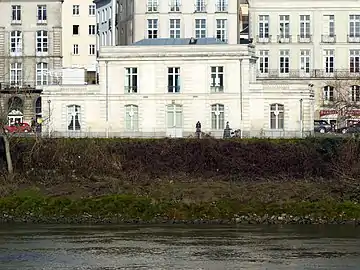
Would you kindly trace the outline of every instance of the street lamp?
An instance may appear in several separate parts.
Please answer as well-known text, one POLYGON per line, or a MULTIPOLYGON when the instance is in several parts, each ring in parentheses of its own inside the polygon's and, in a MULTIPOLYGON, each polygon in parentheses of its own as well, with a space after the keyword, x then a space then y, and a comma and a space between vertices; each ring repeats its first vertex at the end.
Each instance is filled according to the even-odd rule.
POLYGON ((51 110, 51 100, 46 101, 48 102, 48 136, 50 139, 51 132, 50 128, 51 120, 51 112, 50 114, 51 110))

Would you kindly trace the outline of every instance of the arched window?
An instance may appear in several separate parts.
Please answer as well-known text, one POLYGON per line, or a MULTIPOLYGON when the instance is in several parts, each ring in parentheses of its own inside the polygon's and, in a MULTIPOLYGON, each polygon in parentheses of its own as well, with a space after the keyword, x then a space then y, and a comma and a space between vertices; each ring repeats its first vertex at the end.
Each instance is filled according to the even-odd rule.
POLYGON ((224 115, 224 105, 222 104, 215 104, 211 105, 211 128, 214 130, 219 130, 224 129, 225 116, 224 115))
POLYGON ((125 118, 126 130, 137 131, 138 129, 139 116, 138 115, 138 106, 136 105, 126 105, 125 108, 125 118))
POLYGON ((35 119, 32 119, 35 121, 31 124, 36 126, 36 130, 37 132, 41 132, 41 125, 39 121, 42 117, 42 102, 41 97, 39 97, 36 99, 35 106, 35 119))
POLYGON ((284 129, 284 105, 280 104, 271 104, 270 107, 270 128, 273 129, 284 129))
POLYGON ((22 123, 23 121, 23 108, 24 104, 22 99, 19 97, 15 97, 17 96, 9 98, 8 103, 8 122, 9 124, 22 123))
POLYGON ((48 64, 46 63, 40 62, 42 63, 37 63, 36 68, 36 84, 39 85, 47 85, 48 83, 48 64))
POLYGON ((334 101, 334 87, 332 86, 326 85, 328 86, 324 86, 323 91, 323 100, 326 101, 334 101))
POLYGON ((351 97, 353 102, 356 102, 360 101, 360 86, 358 85, 355 85, 351 86, 351 97))
POLYGON ((68 130, 71 131, 80 131, 81 127, 81 107, 78 105, 70 105, 67 107, 68 119, 68 130))
POLYGON ((170 128, 182 128, 183 122, 183 113, 182 106, 177 104, 170 104, 172 105, 167 105, 167 127, 170 128))

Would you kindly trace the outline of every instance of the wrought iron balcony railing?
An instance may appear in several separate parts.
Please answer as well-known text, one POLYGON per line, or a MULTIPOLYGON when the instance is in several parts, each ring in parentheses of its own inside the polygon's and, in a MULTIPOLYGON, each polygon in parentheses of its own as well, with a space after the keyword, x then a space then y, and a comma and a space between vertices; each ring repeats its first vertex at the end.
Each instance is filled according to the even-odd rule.
POLYGON ((321 38, 321 42, 324 43, 336 43, 336 35, 322 35, 321 38))
POLYGON ((360 70, 338 70, 340 69, 335 70, 327 69, 329 70, 322 69, 324 70, 318 69, 301 70, 297 69, 289 69, 287 73, 280 73, 280 70, 257 70, 257 78, 262 79, 280 79, 285 78, 290 79, 309 78, 330 79, 335 78, 339 78, 350 79, 355 77, 360 79, 360 70))
POLYGON ((260 35, 262 36, 257 35, 256 38, 256 42, 259 43, 271 43, 272 36, 270 35, 260 35))
POLYGON ((292 41, 292 36, 290 35, 278 35, 277 38, 277 43, 291 43, 292 41))

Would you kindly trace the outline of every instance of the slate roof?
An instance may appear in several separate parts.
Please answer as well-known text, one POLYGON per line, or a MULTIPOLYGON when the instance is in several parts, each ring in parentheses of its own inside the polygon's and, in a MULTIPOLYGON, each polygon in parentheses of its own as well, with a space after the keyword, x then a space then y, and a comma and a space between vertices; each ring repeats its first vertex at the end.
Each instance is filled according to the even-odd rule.
POLYGON ((196 43, 194 44, 190 44, 190 38, 177 38, 179 39, 171 38, 158 38, 156 39, 144 39, 139 41, 132 44, 130 45, 139 46, 164 46, 171 45, 169 46, 178 45, 211 45, 222 44, 226 44, 228 43, 222 41, 215 38, 203 38, 195 39, 196 43))

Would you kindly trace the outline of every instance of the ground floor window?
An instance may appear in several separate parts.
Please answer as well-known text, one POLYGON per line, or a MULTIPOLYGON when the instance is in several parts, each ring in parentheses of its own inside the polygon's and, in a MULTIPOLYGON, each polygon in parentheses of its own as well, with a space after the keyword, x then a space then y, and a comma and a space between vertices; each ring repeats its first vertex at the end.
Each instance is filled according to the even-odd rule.
POLYGON ((68 117, 68 131, 80 131, 81 129, 81 107, 78 105, 70 105, 67 107, 68 117))

